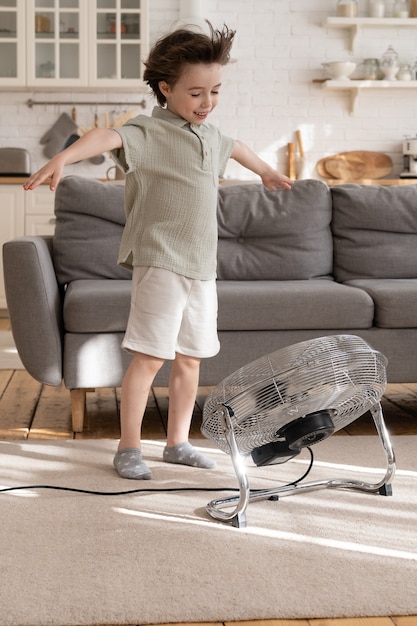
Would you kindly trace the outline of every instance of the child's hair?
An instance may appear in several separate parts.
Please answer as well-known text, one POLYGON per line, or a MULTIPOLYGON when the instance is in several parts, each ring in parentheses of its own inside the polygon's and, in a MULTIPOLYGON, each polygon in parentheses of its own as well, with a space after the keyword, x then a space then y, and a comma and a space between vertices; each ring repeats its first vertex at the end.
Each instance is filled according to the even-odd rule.
POLYGON ((166 103, 166 99, 159 88, 159 82, 164 81, 172 87, 179 79, 183 71, 184 65, 201 63, 208 64, 217 63, 225 66, 230 61, 230 52, 235 32, 224 25, 222 30, 214 29, 210 22, 207 22, 210 29, 210 35, 182 28, 178 29, 159 39, 153 47, 145 63, 144 80, 150 87, 157 99, 158 103, 163 107, 166 103))

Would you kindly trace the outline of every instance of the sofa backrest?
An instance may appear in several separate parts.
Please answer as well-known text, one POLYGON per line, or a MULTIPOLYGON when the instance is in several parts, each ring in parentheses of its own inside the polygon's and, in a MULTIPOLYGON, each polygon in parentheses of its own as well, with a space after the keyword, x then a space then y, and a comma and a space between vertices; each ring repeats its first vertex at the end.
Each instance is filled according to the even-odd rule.
POLYGON ((77 279, 113 278, 118 279, 131 279, 131 272, 117 265, 120 242, 125 221, 124 198, 124 185, 119 183, 107 183, 72 175, 62 179, 56 190, 55 203, 56 227, 53 241, 54 261, 58 282, 65 284, 77 279))
POLYGON ((219 235, 218 258, 218 278, 222 280, 297 280, 330 277, 332 270, 333 254, 331 228, 331 197, 329 188, 322 182, 314 180, 303 180, 295 182, 291 191, 279 190, 270 193, 262 184, 243 184, 235 186, 220 186, 218 210, 219 235))
POLYGON ((417 278, 417 185, 392 186, 347 184, 332 187, 333 211, 332 229, 334 238, 334 277, 339 282, 360 278, 417 278))

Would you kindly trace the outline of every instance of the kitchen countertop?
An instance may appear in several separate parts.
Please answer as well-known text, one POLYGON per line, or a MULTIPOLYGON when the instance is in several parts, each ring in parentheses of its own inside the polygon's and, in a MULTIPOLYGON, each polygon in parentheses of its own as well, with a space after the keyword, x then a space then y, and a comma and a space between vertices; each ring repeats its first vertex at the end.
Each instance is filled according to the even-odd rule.
MULTIPOLYGON (((325 179, 322 181, 331 186, 350 183, 372 185, 381 185, 385 186, 398 185, 417 184, 417 178, 412 178, 410 179, 361 179, 352 181, 343 179, 325 179)), ((0 177, 0 184, 12 184, 23 185, 27 177, 0 177)), ((244 180, 240 181, 229 181, 225 180, 220 183, 225 186, 233 184, 256 182, 258 181, 248 181, 244 180)), ((102 179, 94 179, 104 182, 116 182, 113 180, 109 181, 101 178, 102 179)), ((50 184, 45 182, 44 184, 50 184)))
POLYGON ((0 184, 19 184, 23 185, 23 183, 29 178, 24 176, 20 177, 16 177, 8 176, 6 177, 0 177, 0 184))
POLYGON ((340 185, 345 184, 351 183, 355 184, 374 185, 391 186, 398 185, 417 184, 417 178, 411 178, 407 179, 403 178, 404 179, 361 179, 357 180, 333 179, 324 179, 323 183, 324 182, 330 186, 340 185))
MULTIPOLYGON (((25 181, 26 181, 28 177, 22 176, 24 177, 1 177, 0 175, 0 185, 14 184, 15 185, 22 185, 22 187, 25 181)), ((115 179, 109 180, 106 178, 95 178, 92 180, 97 180, 103 182, 123 182, 123 181, 116 180, 118 181, 113 180, 115 179)), ((44 185, 49 185, 49 181, 46 182, 40 184, 44 185)))

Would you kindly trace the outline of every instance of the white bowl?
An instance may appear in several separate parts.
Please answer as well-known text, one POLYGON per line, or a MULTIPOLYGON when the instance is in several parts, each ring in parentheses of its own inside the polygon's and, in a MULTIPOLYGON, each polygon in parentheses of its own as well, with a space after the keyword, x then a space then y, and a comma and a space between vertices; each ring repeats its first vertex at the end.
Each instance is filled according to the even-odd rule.
POLYGON ((324 63, 322 65, 330 75, 332 79, 337 80, 347 80, 356 69, 356 63, 348 61, 338 61, 334 62, 324 63))

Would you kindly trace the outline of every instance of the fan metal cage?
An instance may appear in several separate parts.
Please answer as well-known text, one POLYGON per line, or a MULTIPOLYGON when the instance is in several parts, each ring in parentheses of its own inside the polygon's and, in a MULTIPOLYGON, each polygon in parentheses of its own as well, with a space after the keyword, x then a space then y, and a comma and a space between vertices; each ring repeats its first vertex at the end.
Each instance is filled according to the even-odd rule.
POLYGON ((246 509, 249 502, 262 499, 276 500, 280 497, 321 488, 343 488, 387 495, 392 495, 391 481, 395 472, 395 456, 383 418, 380 400, 386 388, 386 372, 387 358, 356 335, 334 335, 306 341, 284 348, 250 363, 229 376, 210 393, 206 400, 203 412, 202 433, 216 442, 221 449, 230 454, 239 484, 239 495, 211 501, 206 507, 211 516, 222 521, 231 521, 235 527, 246 526, 246 509), (352 479, 326 479, 305 483, 301 481, 288 485, 252 493, 242 456, 251 453, 257 465, 274 462, 285 462, 300 452, 301 448, 309 446, 343 428, 369 410, 385 452, 387 465, 385 474, 376 484, 352 479))
POLYGON ((252 362, 233 373, 212 390, 205 402, 201 430, 204 435, 214 441, 224 451, 230 453, 224 420, 224 407, 227 407, 230 423, 239 453, 248 455, 252 450, 268 443, 282 440, 284 427, 318 412, 327 411, 333 424, 333 432, 340 430, 366 412, 379 402, 386 388, 386 357, 374 349, 361 338, 353 335, 334 335, 306 341, 279 350, 252 362))

